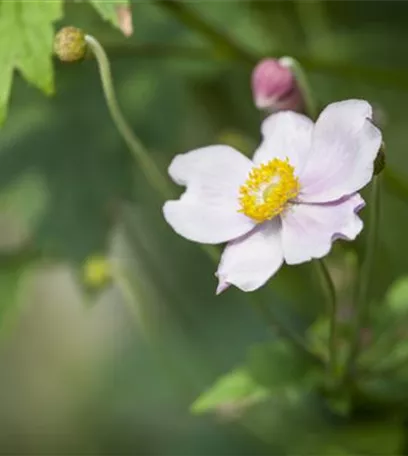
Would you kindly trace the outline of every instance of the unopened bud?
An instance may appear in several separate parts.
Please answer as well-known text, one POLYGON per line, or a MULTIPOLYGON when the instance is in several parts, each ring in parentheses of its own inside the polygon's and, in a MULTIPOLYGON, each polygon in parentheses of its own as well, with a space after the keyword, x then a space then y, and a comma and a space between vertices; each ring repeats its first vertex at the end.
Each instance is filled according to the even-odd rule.
POLYGON ((264 59, 257 64, 252 73, 252 91, 255 104, 258 109, 269 111, 286 110, 300 110, 302 107, 302 98, 294 76, 290 68, 286 65, 284 59, 277 60, 275 59, 264 59))
POLYGON ((56 35, 54 41, 54 52, 62 62, 72 62, 80 60, 85 56, 87 45, 85 38, 85 34, 80 29, 70 26, 61 29, 56 35))
POLYGON ((374 162, 374 175, 377 175, 381 173, 385 167, 386 163, 385 149, 385 145, 383 141, 382 143, 376 158, 374 162))

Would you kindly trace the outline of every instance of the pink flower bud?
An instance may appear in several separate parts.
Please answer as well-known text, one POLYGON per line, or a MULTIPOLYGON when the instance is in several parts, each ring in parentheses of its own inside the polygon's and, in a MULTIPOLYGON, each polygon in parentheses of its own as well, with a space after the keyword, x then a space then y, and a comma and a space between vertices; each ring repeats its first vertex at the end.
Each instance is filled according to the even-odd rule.
POLYGON ((273 59, 264 59, 257 64, 252 73, 252 88, 255 105, 259 109, 270 111, 285 110, 301 110, 302 106, 302 98, 294 77, 290 69, 285 64, 284 58, 279 60, 273 59))

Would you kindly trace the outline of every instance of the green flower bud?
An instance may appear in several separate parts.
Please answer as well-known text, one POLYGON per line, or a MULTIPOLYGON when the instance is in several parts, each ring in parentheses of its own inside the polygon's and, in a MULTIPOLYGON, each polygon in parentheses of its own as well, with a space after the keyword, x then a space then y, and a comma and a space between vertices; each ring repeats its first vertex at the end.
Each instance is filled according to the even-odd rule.
POLYGON ((385 145, 383 141, 374 163, 374 175, 376 175, 380 174, 383 170, 386 164, 385 147, 385 145))
POLYGON ((54 41, 54 52, 62 62, 72 62, 80 60, 84 57, 87 49, 87 44, 85 39, 85 35, 80 29, 70 26, 61 29, 56 35, 54 41))
POLYGON ((111 264, 107 258, 103 256, 99 255, 94 255, 86 259, 83 268, 83 280, 85 284, 92 288, 99 288, 107 284, 112 278, 112 269, 111 264))

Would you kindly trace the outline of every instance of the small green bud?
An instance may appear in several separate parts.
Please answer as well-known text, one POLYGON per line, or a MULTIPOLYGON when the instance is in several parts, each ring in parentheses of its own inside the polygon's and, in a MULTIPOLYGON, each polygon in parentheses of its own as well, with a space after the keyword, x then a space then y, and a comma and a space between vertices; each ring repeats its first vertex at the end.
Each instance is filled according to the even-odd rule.
POLYGON ((382 143, 374 163, 374 175, 376 175, 380 174, 383 170, 386 164, 385 148, 385 144, 383 141, 382 143))
POLYGON ((54 41, 54 52, 62 62, 72 62, 80 60, 84 57, 87 49, 87 45, 83 31, 75 27, 69 26, 61 29, 56 35, 54 41))
POLYGON ((93 288, 101 287, 107 284, 112 278, 112 269, 111 264, 108 259, 103 256, 99 255, 95 255, 87 258, 85 261, 83 268, 83 279, 85 284, 93 288))

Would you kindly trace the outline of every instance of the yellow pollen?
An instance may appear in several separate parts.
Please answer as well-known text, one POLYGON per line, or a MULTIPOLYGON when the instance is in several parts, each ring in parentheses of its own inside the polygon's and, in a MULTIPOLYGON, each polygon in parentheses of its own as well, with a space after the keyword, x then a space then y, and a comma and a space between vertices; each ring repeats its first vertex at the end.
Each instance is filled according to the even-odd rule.
POLYGON ((287 202, 297 196, 300 188, 298 180, 294 173, 294 168, 289 163, 288 159, 282 160, 276 158, 266 163, 252 169, 245 184, 240 187, 239 192, 239 199, 241 207, 240 211, 257 222, 262 222, 271 219, 283 211, 287 202))

